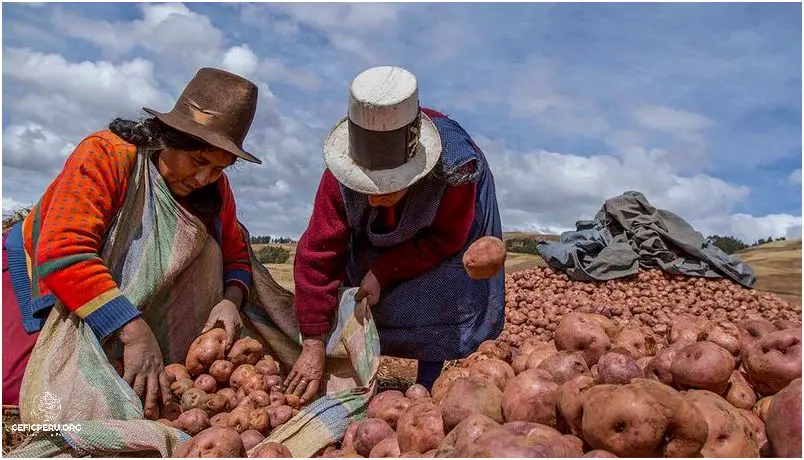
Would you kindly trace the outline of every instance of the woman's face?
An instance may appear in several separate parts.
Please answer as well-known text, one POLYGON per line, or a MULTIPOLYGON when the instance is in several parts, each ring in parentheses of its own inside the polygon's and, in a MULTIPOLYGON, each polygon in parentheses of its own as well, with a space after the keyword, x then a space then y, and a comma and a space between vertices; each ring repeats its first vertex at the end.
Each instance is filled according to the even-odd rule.
POLYGON ((220 176, 224 169, 234 163, 236 157, 232 154, 220 149, 204 150, 181 150, 166 148, 159 153, 158 166, 159 171, 170 190, 176 196, 183 197, 188 195, 195 190, 215 182, 220 176))
POLYGON ((391 207, 397 204, 406 194, 408 189, 406 188, 399 191, 387 194, 377 195, 369 195, 368 199, 371 206, 376 207, 391 207))

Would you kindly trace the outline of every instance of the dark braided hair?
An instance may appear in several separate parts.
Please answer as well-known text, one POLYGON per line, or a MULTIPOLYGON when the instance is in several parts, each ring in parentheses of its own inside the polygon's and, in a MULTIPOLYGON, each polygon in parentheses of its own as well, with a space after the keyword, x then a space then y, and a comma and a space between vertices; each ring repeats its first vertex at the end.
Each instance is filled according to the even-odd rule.
MULTIPOLYGON (((165 148, 188 151, 204 151, 216 148, 203 141, 168 126, 154 117, 137 121, 119 118, 114 119, 109 125, 109 130, 127 142, 135 145, 139 148, 155 153, 165 148)), ((222 200, 216 183, 212 183, 190 193, 186 198, 193 210, 205 220, 220 214, 222 207, 222 200)))

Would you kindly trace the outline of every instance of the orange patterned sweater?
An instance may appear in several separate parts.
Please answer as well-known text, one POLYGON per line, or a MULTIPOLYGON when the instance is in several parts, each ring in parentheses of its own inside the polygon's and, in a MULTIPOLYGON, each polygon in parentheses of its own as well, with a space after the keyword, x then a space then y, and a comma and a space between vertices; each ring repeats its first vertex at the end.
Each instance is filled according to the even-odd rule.
MULTIPOLYGON (((103 238, 114 216, 123 205, 130 177, 136 162, 137 149, 110 131, 101 131, 88 136, 75 149, 68 158, 62 171, 49 186, 39 202, 23 222, 22 233, 31 284, 31 312, 34 317, 44 317, 57 299, 85 321, 101 340, 140 314, 138 310, 120 291, 110 272, 99 255, 103 238)), ((242 289, 246 299, 252 278, 247 244, 236 217, 235 201, 226 175, 222 174, 217 182, 222 201, 218 236, 213 222, 205 222, 210 233, 217 238, 221 246, 224 266, 224 281, 227 286, 236 285, 242 289)))

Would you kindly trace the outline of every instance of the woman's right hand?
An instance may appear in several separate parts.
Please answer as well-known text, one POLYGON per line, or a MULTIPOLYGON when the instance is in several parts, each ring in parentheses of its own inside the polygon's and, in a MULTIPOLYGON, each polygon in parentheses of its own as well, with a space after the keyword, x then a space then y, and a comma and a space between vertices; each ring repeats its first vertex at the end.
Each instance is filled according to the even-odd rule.
POLYGON ((166 374, 164 372, 164 360, 156 338, 145 320, 141 318, 136 318, 125 325, 120 330, 119 337, 123 345, 123 360, 124 366, 123 379, 128 383, 143 402, 144 406, 145 417, 151 419, 158 414, 158 407, 165 404, 171 400, 172 396, 166 374), (163 404, 158 404, 160 399, 163 404))
POLYGON ((302 404, 305 404, 313 399, 317 394, 322 381, 325 362, 325 346, 323 337, 317 337, 315 338, 308 338, 303 341, 301 353, 284 383, 286 393, 290 394, 294 394, 299 397, 302 404))

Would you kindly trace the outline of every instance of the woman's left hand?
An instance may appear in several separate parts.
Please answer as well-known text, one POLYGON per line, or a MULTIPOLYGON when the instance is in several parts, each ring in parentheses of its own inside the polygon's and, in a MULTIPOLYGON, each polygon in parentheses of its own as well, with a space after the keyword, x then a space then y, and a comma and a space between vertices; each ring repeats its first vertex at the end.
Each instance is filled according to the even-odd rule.
POLYGON ((358 291, 355 296, 355 301, 359 302, 366 297, 368 306, 371 307, 377 304, 379 300, 381 292, 381 286, 375 275, 370 270, 362 281, 358 291))
POLYGON ((211 311, 207 321, 201 333, 205 333, 220 324, 223 326, 227 333, 227 339, 226 350, 228 351, 232 345, 238 333, 243 326, 243 322, 237 305, 232 301, 225 298, 218 303, 211 311))

